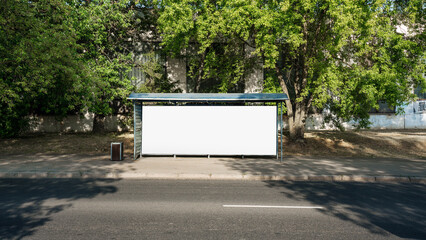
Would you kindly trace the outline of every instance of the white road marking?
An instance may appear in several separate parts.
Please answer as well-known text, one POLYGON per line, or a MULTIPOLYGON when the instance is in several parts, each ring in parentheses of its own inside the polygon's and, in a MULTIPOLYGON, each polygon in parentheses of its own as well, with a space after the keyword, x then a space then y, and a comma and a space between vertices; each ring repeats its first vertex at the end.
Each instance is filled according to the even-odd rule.
POLYGON ((323 209, 323 207, 317 206, 276 206, 258 205, 223 205, 223 207, 230 208, 275 208, 292 209, 323 209))

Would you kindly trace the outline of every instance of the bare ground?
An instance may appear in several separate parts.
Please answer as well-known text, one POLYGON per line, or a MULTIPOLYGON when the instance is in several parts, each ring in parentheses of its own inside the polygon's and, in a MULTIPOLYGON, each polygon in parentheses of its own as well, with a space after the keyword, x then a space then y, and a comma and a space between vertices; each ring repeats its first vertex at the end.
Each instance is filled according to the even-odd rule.
MULTIPOLYGON (((385 131, 368 131, 348 132, 326 131, 307 132, 305 135, 305 143, 297 143, 289 142, 286 134, 283 139, 284 149, 284 154, 288 156, 312 156, 335 157, 390 158, 417 158, 426 159, 426 130, 390 130, 385 131)), ((109 154, 109 147, 111 142, 119 141, 124 142, 125 154, 133 154, 133 133, 107 133, 105 134, 45 134, 29 135, 11 139, 0 139, 0 155, 25 154, 109 154)))

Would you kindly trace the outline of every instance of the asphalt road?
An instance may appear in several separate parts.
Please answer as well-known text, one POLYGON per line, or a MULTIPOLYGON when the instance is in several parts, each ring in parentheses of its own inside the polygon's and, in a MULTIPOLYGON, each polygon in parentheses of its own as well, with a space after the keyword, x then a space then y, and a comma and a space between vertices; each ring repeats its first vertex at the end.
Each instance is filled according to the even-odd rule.
POLYGON ((416 184, 340 183, 310 182, 214 181, 133 180, 66 179, 0 179, 0 239, 195 239, 390 239, 405 238, 426 239, 426 185, 416 184))

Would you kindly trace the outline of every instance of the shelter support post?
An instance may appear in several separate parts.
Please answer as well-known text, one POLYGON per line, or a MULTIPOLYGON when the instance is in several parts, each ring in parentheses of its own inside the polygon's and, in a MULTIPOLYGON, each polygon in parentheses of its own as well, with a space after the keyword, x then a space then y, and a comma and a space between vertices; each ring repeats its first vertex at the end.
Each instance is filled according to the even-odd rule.
POLYGON ((282 134, 283 128, 283 104, 281 100, 280 120, 280 129, 281 145, 281 157, 280 162, 282 162, 283 158, 283 132, 282 134))
POLYGON ((134 103, 134 161, 138 156, 142 156, 142 145, 142 118, 142 103, 139 101, 135 100, 134 103))
POLYGON ((140 142, 140 156, 142 159, 142 147, 143 149, 142 142, 142 138, 143 124, 142 119, 143 121, 143 102, 141 102, 141 108, 140 115, 141 123, 141 127, 140 142))
POLYGON ((136 105, 135 101, 133 101, 134 111, 134 125, 133 123, 134 129, 133 128, 134 138, 134 161, 136 158, 136 136, 135 138, 136 134, 136 126, 135 128, 136 124, 136 105))
POLYGON ((278 135, 279 120, 278 113, 279 115, 278 109, 279 111, 278 106, 278 102, 276 102, 276 117, 277 115, 276 122, 277 129, 276 136, 276 155, 277 161, 279 157, 278 152, 278 144, 279 146, 278 138, 279 140, 278 135))

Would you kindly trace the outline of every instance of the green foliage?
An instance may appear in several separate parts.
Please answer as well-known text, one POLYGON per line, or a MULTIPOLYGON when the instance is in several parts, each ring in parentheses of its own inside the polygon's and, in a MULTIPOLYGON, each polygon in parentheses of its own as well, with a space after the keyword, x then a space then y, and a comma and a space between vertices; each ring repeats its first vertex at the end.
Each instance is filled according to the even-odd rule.
MULTIPOLYGON (((368 126, 368 111, 373 107, 378 107, 377 100, 386 100, 390 105, 399 106, 416 97, 410 92, 413 87, 420 86, 426 90, 425 71, 425 8, 422 0, 398 0, 352 1, 348 0, 262 1, 228 0, 165 1, 91 0, 41 0, 35 1, 11 0, 1 2, 0 12, 0 136, 5 137, 17 134, 28 126, 28 115, 34 113, 52 114, 60 118, 68 113, 88 110, 102 116, 112 113, 111 103, 118 100, 123 101, 134 88, 126 72, 133 66, 132 51, 142 31, 156 33, 155 22, 157 21, 165 52, 189 61, 189 76, 193 81, 193 91, 198 91, 207 86, 207 91, 222 92, 240 91, 245 77, 263 59, 266 74, 265 92, 286 92, 292 100, 286 103, 290 124, 290 130, 295 129, 303 136, 303 124, 309 108, 329 109, 333 119, 357 120, 360 128, 368 126), (405 26, 408 31, 404 33, 397 29, 405 26)), ((168 82, 153 56, 149 61, 140 65, 148 79, 143 91, 157 92, 176 91, 175 84, 168 82)))
POLYGON ((188 85, 189 91, 194 92, 219 92, 223 93, 230 92, 239 92, 243 91, 244 85, 244 78, 245 74, 249 74, 253 69, 255 58, 247 58, 243 44, 237 45, 229 43, 224 44, 220 43, 216 43, 206 49, 204 53, 199 54, 198 51, 192 54, 186 53, 185 58, 187 59, 189 68, 187 73, 189 78, 188 85))
POLYGON ((133 88, 126 73, 133 63, 130 48, 131 44, 127 41, 135 31, 135 26, 144 25, 136 22, 134 11, 135 3, 127 1, 90 1, 70 0, 66 1, 54 0, 25 1, 20 0, 2 1, 0 8, 0 137, 6 137, 16 135, 27 128, 30 114, 51 114, 60 119, 71 112, 82 112, 88 110, 98 115, 112 114, 112 102, 118 100, 124 101, 133 88))
POLYGON ((80 96, 82 89, 82 82, 87 73, 84 69, 80 68, 81 60, 76 52, 76 34, 72 26, 72 20, 69 16, 72 8, 64 2, 57 0, 51 1, 43 0, 32 2, 17 0, 1 2, 0 9, 0 132, 0 136, 5 137, 16 135, 28 125, 28 114, 34 112, 42 112, 59 116, 64 116, 67 112, 76 110, 80 102, 80 96))
POLYGON ((162 43, 165 51, 175 57, 182 57, 186 59, 188 63, 189 91, 194 92, 239 92, 243 90, 244 82, 244 76, 250 73, 256 65, 256 61, 260 61, 260 58, 256 55, 249 53, 248 48, 236 35, 227 35, 226 24, 226 20, 221 14, 221 9, 218 10, 218 3, 213 1, 159 1, 160 9, 160 15, 158 19, 158 26, 163 39, 162 43))
POLYGON ((86 81, 85 105, 89 111, 99 115, 105 115, 112 114, 112 110, 111 103, 115 100, 119 100, 124 101, 133 88, 129 78, 125 73, 129 71, 133 64, 131 52, 131 45, 126 40, 131 37, 130 32, 133 28, 131 23, 134 13, 129 7, 128 1, 89 1, 82 4, 79 0, 74 3, 73 13, 75 18, 73 23, 78 37, 79 51, 90 73, 90 81, 86 81))
MULTIPOLYGON (((228 46, 242 44, 255 47, 255 54, 263 59, 265 68, 270 69, 265 80, 266 91, 271 91, 279 84, 283 92, 288 94, 291 100, 286 103, 289 119, 291 138, 303 138, 304 129, 303 125, 310 107, 329 108, 337 119, 356 119, 361 127, 366 127, 368 123, 368 111, 373 107, 378 107, 377 100, 385 100, 393 106, 400 106, 415 97, 411 92, 412 86, 425 85, 424 73, 425 65, 424 4, 422 0, 406 1, 389 1, 383 0, 367 1, 337 0, 275 1, 246 1, 242 0, 188 1, 160 1, 161 13, 158 22, 166 48, 177 54, 190 48, 191 43, 199 44, 198 51, 200 55, 198 68, 191 69, 192 73, 205 71, 206 66, 212 66, 208 70, 212 72, 221 70, 213 63, 217 56, 210 57, 210 50, 216 41, 228 46), (396 28, 404 24, 409 30, 408 34, 399 33, 396 28)), ((232 66, 236 71, 239 66, 232 66)))
POLYGON ((283 91, 277 78, 275 72, 268 69, 265 69, 265 76, 263 86, 263 92, 266 93, 282 93, 283 91))
POLYGON ((182 91, 177 87, 177 82, 173 82, 166 78, 163 67, 154 51, 145 54, 146 61, 137 65, 141 68, 145 75, 145 81, 139 88, 138 86, 137 92, 146 93, 165 93, 178 92, 182 91))

